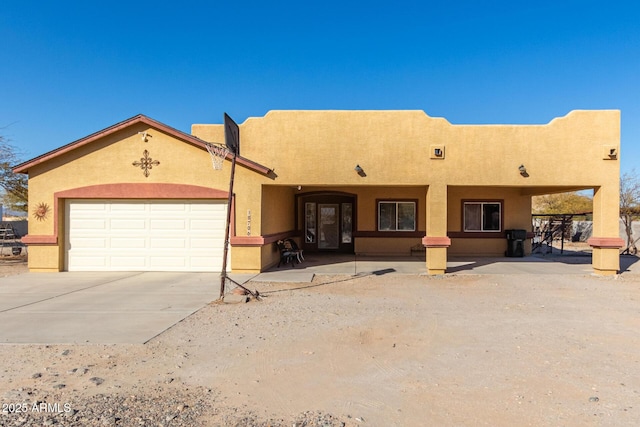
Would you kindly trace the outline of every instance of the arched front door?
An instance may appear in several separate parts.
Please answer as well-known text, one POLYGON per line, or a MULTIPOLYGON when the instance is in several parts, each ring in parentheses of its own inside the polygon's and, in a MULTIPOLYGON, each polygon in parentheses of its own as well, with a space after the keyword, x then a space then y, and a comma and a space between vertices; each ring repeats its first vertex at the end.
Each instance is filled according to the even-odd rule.
POLYGON ((301 196, 299 206, 301 210, 303 237, 303 249, 313 252, 318 251, 349 253, 354 253, 354 244, 353 239, 355 211, 355 196, 340 194, 313 194, 306 196, 301 196))

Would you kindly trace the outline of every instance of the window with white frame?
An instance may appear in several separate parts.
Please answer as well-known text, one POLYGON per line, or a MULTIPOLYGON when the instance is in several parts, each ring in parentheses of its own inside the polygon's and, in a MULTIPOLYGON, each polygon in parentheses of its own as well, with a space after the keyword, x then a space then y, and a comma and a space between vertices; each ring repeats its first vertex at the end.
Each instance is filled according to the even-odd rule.
POLYGON ((494 201, 470 201, 464 203, 463 211, 464 232, 497 232, 501 231, 502 226, 501 222, 502 214, 501 208, 503 203, 494 201))
POLYGON ((378 231, 416 231, 416 202, 412 201, 378 201, 378 231))

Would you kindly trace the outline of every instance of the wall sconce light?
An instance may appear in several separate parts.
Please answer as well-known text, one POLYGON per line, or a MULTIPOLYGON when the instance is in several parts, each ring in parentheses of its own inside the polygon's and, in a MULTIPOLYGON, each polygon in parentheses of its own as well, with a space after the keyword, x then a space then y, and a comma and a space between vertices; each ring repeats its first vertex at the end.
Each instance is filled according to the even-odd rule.
POLYGON ((432 159, 443 160, 445 157, 445 147, 442 143, 437 145, 431 145, 430 148, 430 158, 432 159))
POLYGON ((616 146, 608 145, 603 147, 604 150, 603 157, 604 160, 616 160, 618 157, 618 149, 616 146))
POLYGON ((522 163, 518 168, 518 169, 520 173, 523 177, 528 177, 529 175, 527 171, 525 166, 522 163))
POLYGON ((363 169, 360 165, 355 165, 357 166, 353 169, 362 177, 365 177, 366 175, 366 174, 363 169))
POLYGON ((147 142, 148 142, 148 138, 152 136, 146 131, 142 132, 138 132, 141 136, 142 141, 147 142))

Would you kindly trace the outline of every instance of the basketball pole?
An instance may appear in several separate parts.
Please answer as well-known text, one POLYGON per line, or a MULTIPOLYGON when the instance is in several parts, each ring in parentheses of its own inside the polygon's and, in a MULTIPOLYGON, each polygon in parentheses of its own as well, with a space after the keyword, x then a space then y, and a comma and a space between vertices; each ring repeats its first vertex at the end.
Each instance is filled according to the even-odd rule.
POLYGON ((230 178, 228 199, 227 208, 226 226, 223 250, 223 254, 222 269, 220 277, 221 279, 219 300, 224 301, 225 284, 227 277, 227 262, 230 233, 230 227, 232 208, 234 183, 236 160, 237 154, 233 151, 231 151, 232 161, 230 178))
POLYGON ((232 157, 231 162, 232 162, 229 187, 229 193, 227 207, 227 213, 225 233, 223 248, 223 253, 222 270, 220 276, 220 295, 218 301, 223 303, 224 299, 225 287, 227 280, 233 283, 237 286, 242 289, 248 294, 252 296, 258 301, 262 298, 257 290, 252 291, 243 285, 235 281, 227 276, 227 261, 230 236, 230 230, 232 207, 234 195, 233 190, 234 184, 236 160, 237 154, 232 151, 229 151, 232 157))
MULTIPOLYGON (((239 154, 239 150, 240 138, 238 125, 224 112, 225 140, 225 144, 227 152, 223 154, 220 152, 221 163, 227 158, 227 153, 231 153, 231 170, 229 182, 229 186, 225 234, 223 246, 223 253, 222 268, 220 276, 220 293, 218 301, 224 302, 225 285, 227 280, 231 281, 237 286, 252 296, 257 300, 261 299, 258 291, 252 291, 227 276, 227 262, 230 240, 230 230, 232 210, 232 206, 234 199, 234 185, 236 161, 239 154)), ((207 145, 207 149, 213 157, 218 154, 212 150, 207 145)), ((222 168, 221 164, 218 169, 222 168)))

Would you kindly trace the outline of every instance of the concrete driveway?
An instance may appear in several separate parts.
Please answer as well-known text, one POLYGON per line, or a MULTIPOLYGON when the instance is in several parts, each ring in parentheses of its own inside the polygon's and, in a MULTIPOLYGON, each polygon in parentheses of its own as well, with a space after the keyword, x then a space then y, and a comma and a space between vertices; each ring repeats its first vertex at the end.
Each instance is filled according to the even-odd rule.
POLYGON ((0 343, 145 343, 218 297, 219 289, 219 275, 215 273, 118 272, 110 273, 30 273, 0 278, 0 343))

